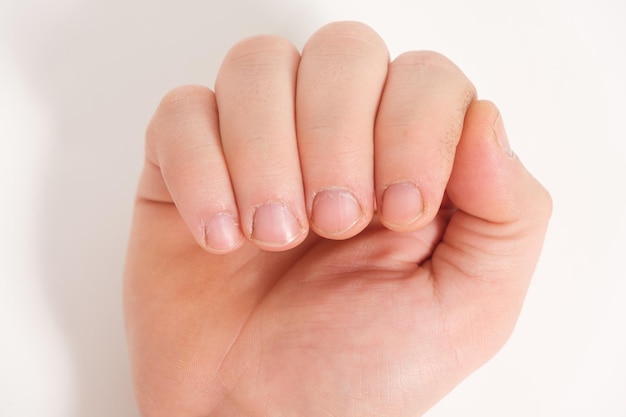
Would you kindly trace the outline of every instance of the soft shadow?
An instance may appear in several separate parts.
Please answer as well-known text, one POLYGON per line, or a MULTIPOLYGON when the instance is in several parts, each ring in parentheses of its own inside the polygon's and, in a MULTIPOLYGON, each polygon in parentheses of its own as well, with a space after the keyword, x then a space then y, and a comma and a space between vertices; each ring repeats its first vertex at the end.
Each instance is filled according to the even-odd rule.
POLYGON ((138 416, 132 392, 125 342, 121 301, 121 279, 134 190, 142 159, 144 127, 160 97, 170 88, 178 84, 197 83, 212 85, 220 60, 230 45, 246 35, 271 32, 290 37, 299 46, 315 24, 309 12, 296 7, 276 13, 276 6, 251 1, 233 0, 214 6, 214 2, 188 1, 155 3, 145 0, 133 2, 116 0, 105 2, 76 2, 68 7, 70 12, 51 11, 50 6, 22 11, 34 23, 9 27, 8 40, 20 67, 31 84, 41 95, 52 112, 54 130, 50 134, 51 151, 47 163, 46 193, 39 222, 43 285, 48 296, 51 310, 68 344, 76 373, 77 399, 72 416, 138 416))

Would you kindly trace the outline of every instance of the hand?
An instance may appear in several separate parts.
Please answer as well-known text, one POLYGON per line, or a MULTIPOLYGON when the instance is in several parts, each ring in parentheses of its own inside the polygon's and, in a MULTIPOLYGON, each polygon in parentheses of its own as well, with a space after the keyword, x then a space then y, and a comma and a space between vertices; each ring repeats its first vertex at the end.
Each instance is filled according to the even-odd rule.
POLYGON ((225 58, 214 89, 182 86, 166 95, 148 128, 145 166, 139 186, 125 277, 125 305, 129 345, 139 406, 145 416, 291 416, 419 416, 501 348, 513 328, 540 251, 551 208, 550 196, 511 153, 499 112, 492 103, 476 100, 474 87, 454 64, 433 52, 407 52, 390 63, 385 45, 371 29, 359 23, 336 23, 324 27, 311 37, 301 55, 288 41, 275 37, 254 37, 237 44, 225 58))

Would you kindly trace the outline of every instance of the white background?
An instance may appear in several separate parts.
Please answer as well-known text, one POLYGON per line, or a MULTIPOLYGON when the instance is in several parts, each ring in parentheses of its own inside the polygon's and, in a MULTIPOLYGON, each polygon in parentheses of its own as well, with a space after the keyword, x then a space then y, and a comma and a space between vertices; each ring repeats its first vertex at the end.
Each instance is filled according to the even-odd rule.
POLYGON ((337 19, 363 20, 377 30, 387 42, 393 56, 407 49, 435 49, 447 55, 474 81, 481 97, 495 101, 502 111, 515 152, 553 194, 555 209, 544 251, 515 334, 499 354, 429 412, 428 417, 474 416, 489 417, 626 416, 626 194, 626 136, 623 128, 626 117, 626 4, 623 0, 565 1, 429 0, 344 1, 244 0, 161 2, 150 0, 0 0, 0 417, 34 417, 137 416, 130 381, 120 302, 122 268, 135 184, 141 165, 144 128, 157 102, 167 90, 179 84, 200 83, 212 86, 219 62, 229 47, 243 36, 268 32, 287 36, 299 47, 318 26, 337 19))

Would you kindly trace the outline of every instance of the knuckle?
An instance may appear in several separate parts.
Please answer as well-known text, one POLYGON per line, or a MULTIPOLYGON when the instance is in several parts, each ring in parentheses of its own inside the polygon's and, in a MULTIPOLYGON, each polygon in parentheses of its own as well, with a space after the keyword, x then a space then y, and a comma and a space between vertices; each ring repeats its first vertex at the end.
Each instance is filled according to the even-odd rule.
POLYGON ((408 65, 420 67, 431 67, 452 68, 456 68, 456 65, 444 55, 436 51, 424 50, 419 51, 407 51, 398 56, 394 61, 398 65, 408 65))
POLYGON ((240 41, 231 48, 224 59, 222 67, 251 67, 255 68, 267 66, 274 62, 284 59, 288 60, 300 54, 291 42, 284 38, 276 35, 257 35, 246 38, 240 41))
POLYGON ((184 85, 173 88, 164 95, 159 104, 154 114, 148 124, 145 131, 145 150, 147 158, 152 161, 156 160, 156 151, 162 141, 168 138, 169 126, 174 126, 187 116, 201 109, 204 111, 216 111, 213 91, 207 87, 196 85, 184 85))
POLYGON ((333 50, 350 50, 352 55, 374 56, 377 57, 383 56, 387 61, 389 55, 388 50, 384 41, 377 32, 367 25, 363 23, 354 21, 341 21, 331 23, 322 27, 312 35, 305 47, 305 51, 312 51, 317 50, 327 53, 333 53, 333 50))
POLYGON ((197 85, 185 85, 174 88, 165 94, 161 101, 150 124, 157 124, 162 121, 178 117, 182 115, 188 114, 196 109, 200 105, 204 108, 207 104, 212 105, 214 92, 209 88, 197 85))
POLYGON ((369 39, 383 42, 379 35, 369 26, 361 22, 355 21, 336 21, 323 26, 312 36, 329 36, 333 37, 339 35, 348 35, 364 39, 369 39))
POLYGON ((160 103, 160 107, 166 107, 175 106, 178 104, 184 104, 192 100, 205 99, 212 95, 212 91, 206 87, 198 85, 182 85, 172 89, 165 94, 160 103))
POLYGON ((248 105, 251 101, 262 100, 267 100, 267 97, 272 97, 278 92, 274 85, 283 85, 284 80, 295 79, 300 55, 294 45, 282 37, 271 35, 259 35, 242 40, 229 51, 223 61, 215 83, 215 91, 219 103, 234 103, 242 101, 241 105, 248 105))
POLYGON ((399 68, 404 68, 410 71, 427 76, 433 76, 437 74, 449 81, 454 81, 448 85, 453 85, 456 91, 460 91, 460 95, 463 99, 463 101, 468 103, 476 97, 476 90, 474 85, 460 69, 460 68, 444 55, 436 51, 425 50, 421 51, 409 51, 400 55, 393 61, 392 66, 399 68))

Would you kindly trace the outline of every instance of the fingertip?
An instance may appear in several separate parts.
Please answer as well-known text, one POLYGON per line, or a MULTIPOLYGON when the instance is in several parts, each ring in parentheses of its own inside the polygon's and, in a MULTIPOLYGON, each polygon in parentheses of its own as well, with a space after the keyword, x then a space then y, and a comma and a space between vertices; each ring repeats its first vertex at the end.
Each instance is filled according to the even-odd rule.
POLYGON ((359 233, 369 221, 370 216, 368 216, 364 206, 353 192, 342 187, 329 187, 317 192, 314 196, 311 211, 311 226, 317 234, 325 238, 336 240, 341 240, 349 238, 359 233))
POLYGON ((204 249, 211 253, 218 254, 223 254, 232 252, 241 246, 245 240, 238 223, 234 216, 224 213, 219 213, 209 217, 202 226, 202 234, 200 242, 204 249))
POLYGON ((415 230, 420 224, 419 220, 423 217, 424 211, 424 200, 421 192, 418 186, 414 183, 410 181, 401 181, 390 184, 386 187, 382 195, 381 214, 381 221, 383 225, 391 230, 402 232, 411 231, 415 230))
POLYGON ((261 249, 269 251, 284 251, 292 248, 300 244, 306 237, 308 233, 308 223, 302 221, 296 213, 282 201, 269 201, 255 208, 253 214, 251 227, 249 233, 249 238, 251 242, 261 249))

